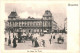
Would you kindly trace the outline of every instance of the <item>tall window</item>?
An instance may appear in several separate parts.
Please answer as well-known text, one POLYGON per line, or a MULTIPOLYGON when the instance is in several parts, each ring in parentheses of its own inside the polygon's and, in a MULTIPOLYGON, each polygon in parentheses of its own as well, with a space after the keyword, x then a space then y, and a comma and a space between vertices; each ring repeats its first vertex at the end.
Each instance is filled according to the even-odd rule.
POLYGON ((30 27, 30 23, 29 21, 29 25, 30 27))
POLYGON ((36 27, 36 22, 35 25, 36 27))

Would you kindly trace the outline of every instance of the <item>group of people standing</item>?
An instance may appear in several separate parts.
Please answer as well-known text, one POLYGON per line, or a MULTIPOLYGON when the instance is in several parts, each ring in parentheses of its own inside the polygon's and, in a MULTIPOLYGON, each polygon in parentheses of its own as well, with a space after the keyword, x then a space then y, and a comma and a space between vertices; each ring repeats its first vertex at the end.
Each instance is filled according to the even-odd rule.
POLYGON ((45 47, 45 40, 42 39, 40 43, 37 38, 37 37, 33 39, 32 40, 32 46, 35 47, 43 47, 41 46, 45 47))
MULTIPOLYGON (((16 40, 16 35, 13 39, 13 43, 12 41, 13 45, 13 48, 16 48, 17 45, 16 40)), ((11 40, 10 35, 8 41, 8 46, 11 46, 11 40)))
POLYGON ((32 46, 35 47, 39 47, 39 44, 37 40, 37 36, 36 38, 32 39, 32 46))

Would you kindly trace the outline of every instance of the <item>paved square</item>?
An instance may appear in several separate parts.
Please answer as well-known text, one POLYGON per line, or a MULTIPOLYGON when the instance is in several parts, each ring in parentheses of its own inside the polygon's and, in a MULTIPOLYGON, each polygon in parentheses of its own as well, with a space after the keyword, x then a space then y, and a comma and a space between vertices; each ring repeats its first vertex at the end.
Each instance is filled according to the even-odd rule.
MULTIPOLYGON (((43 37, 39 36, 37 35, 39 34, 35 34, 35 37, 36 35, 38 40, 39 46, 40 47, 33 47, 32 45, 32 41, 25 41, 25 43, 17 43, 17 47, 15 48, 13 48, 13 42, 12 44, 13 39, 11 39, 11 44, 12 45, 8 46, 8 42, 5 42, 5 49, 8 50, 15 50, 22 49, 20 50, 31 49, 46 49, 51 50, 55 49, 60 50, 67 49, 67 35, 65 34, 56 34, 55 37, 56 38, 51 40, 51 45, 49 41, 49 40, 51 36, 52 35, 50 34, 45 34, 43 37), (63 44, 58 44, 57 41, 58 43, 57 39, 59 36, 60 35, 63 37, 64 37, 64 41, 63 44), (40 40, 43 39, 45 40, 45 47, 41 47, 40 44, 40 40)), ((53 37, 54 35, 55 34, 52 34, 53 37)))

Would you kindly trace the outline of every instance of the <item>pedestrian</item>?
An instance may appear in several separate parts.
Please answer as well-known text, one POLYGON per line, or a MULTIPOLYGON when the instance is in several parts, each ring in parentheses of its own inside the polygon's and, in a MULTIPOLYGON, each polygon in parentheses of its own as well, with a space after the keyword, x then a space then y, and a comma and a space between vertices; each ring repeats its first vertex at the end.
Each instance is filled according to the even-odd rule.
POLYGON ((36 38, 35 41, 35 46, 33 47, 39 47, 39 44, 36 38))
POLYGON ((8 42, 8 46, 12 45, 11 44, 11 39, 9 37, 8 42))
POLYGON ((18 39, 18 43, 21 43, 21 40, 19 36, 18 39))
POLYGON ((49 40, 49 41, 51 45, 51 37, 49 40))
POLYGON ((64 37, 62 37, 62 44, 64 41, 64 37))
POLYGON ((13 48, 15 48, 17 46, 16 41, 16 35, 15 38, 13 40, 13 48))
POLYGON ((32 39, 32 46, 34 46, 33 41, 34 43, 34 39, 32 39))
POLYGON ((31 34, 30 39, 31 41, 33 37, 33 36, 31 34))
POLYGON ((43 44, 44 48, 45 46, 45 40, 42 40, 43 44))
POLYGON ((29 33, 27 36, 27 41, 29 38, 29 33))
POLYGON ((55 39, 55 35, 54 34, 53 39, 55 39))
POLYGON ((20 37, 20 44, 22 41, 22 37, 20 37))
POLYGON ((32 41, 33 44, 33 47, 35 47, 35 39, 33 39, 33 43, 32 41))

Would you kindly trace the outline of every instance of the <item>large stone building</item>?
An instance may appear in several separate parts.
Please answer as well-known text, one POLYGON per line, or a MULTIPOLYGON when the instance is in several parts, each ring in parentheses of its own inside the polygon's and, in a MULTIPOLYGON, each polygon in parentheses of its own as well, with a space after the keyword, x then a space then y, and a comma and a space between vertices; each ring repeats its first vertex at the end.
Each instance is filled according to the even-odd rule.
POLYGON ((54 31, 56 28, 57 24, 54 20, 52 14, 49 10, 46 10, 41 19, 37 18, 29 17, 25 19, 21 19, 18 15, 16 11, 12 11, 8 17, 8 19, 9 20, 5 21, 5 30, 6 32, 15 33, 20 32, 18 31, 25 32, 37 33, 41 33, 44 32, 49 33, 54 32, 54 31))

